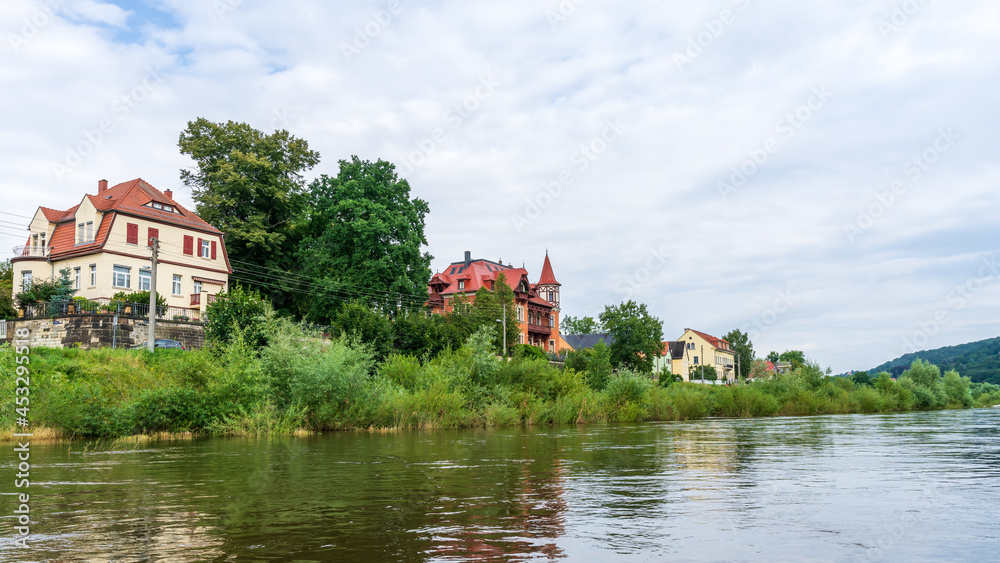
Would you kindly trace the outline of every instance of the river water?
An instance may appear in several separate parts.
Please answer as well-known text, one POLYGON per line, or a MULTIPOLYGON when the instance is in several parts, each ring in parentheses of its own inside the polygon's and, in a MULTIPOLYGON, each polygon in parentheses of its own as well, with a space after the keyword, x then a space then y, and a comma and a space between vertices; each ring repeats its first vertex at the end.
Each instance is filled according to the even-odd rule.
POLYGON ((212 439, 161 442, 128 448, 81 442, 32 446, 31 512, 33 523, 28 550, 12 547, 14 454, 3 456, 5 527, 0 544, 0 561, 432 561, 564 559, 568 561, 1000 561, 1000 408, 891 415, 862 415, 474 430, 373 433, 348 432, 282 439, 212 439))

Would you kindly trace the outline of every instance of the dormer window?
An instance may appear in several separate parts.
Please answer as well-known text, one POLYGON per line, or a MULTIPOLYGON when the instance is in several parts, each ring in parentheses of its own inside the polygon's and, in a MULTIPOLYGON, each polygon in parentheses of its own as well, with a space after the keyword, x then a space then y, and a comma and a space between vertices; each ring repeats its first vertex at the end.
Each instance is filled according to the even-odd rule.
POLYGON ((175 209, 173 206, 159 203, 157 202, 152 202, 148 205, 155 209, 162 210, 167 212, 174 213, 175 209))
POLYGON ((465 288, 465 280, 459 280, 458 283, 458 289, 460 290, 464 290, 465 288))

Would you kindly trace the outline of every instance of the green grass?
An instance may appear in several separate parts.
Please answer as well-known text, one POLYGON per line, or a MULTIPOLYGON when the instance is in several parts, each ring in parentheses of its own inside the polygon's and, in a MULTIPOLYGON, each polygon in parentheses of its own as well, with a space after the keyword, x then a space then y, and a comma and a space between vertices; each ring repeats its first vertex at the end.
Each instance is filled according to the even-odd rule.
MULTIPOLYGON (((695 420, 707 417, 751 417, 889 412, 936 408, 959 408, 1000 404, 1000 386, 972 383, 956 374, 925 376, 923 380, 877 378, 868 386, 840 378, 823 378, 812 365, 776 379, 732 387, 677 383, 663 387, 649 377, 626 372, 610 376, 603 390, 591 389, 584 373, 558 369, 530 356, 502 363, 480 341, 425 361, 405 356, 391 356, 378 365, 367 348, 346 340, 324 341, 296 326, 284 325, 263 350, 254 350, 238 338, 217 350, 126 350, 32 349, 30 419, 33 427, 49 428, 58 436, 116 437, 160 433, 188 433, 214 435, 279 435, 304 430, 446 428, 578 423, 695 420)), ((6 396, 14 396, 14 353, 8 346, 0 346, 0 359, 6 396)), ((17 415, 12 404, 0 403, 0 429, 12 429, 17 415)))

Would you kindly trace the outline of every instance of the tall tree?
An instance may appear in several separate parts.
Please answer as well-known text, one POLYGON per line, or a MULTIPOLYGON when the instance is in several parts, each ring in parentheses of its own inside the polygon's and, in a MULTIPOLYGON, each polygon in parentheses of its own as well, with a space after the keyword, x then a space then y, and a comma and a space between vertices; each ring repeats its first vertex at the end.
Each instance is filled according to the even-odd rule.
POLYGON ((645 304, 638 304, 630 300, 618 306, 607 306, 600 316, 600 320, 608 334, 613 338, 614 342, 609 346, 612 363, 616 366, 628 368, 643 373, 652 373, 655 358, 662 355, 663 343, 662 321, 650 315, 645 304))
POLYGON ((806 360, 803 352, 796 350, 787 350, 779 355, 779 360, 783 362, 789 362, 793 370, 806 365, 806 360))
POLYGON ((770 351, 772 352, 769 352, 765 359, 770 362, 774 364, 777 364, 780 360, 780 355, 779 353, 775 351, 770 351))
POLYGON ((258 288, 281 310, 291 310, 292 292, 304 290, 300 284, 277 271, 294 269, 294 254, 300 239, 296 223, 302 215, 305 196, 303 173, 319 163, 320 153, 309 149, 308 142, 281 130, 268 135, 244 123, 214 123, 202 118, 189 122, 179 139, 180 152, 194 159, 195 169, 181 169, 180 178, 192 191, 198 215, 207 222, 224 232, 227 251, 239 278, 258 288))
POLYGON ((743 332, 738 329, 734 329, 723 337, 732 347, 737 357, 737 364, 734 368, 739 367, 739 376, 744 379, 747 377, 751 370, 755 356, 753 346, 748 334, 743 332))
POLYGON ((8 259, 0 263, 0 319, 11 319, 16 318, 17 314, 13 301, 13 270, 11 261, 8 259))
MULTIPOLYGON (((410 199, 410 185, 397 175, 393 164, 380 160, 376 162, 363 161, 354 156, 349 161, 341 159, 338 176, 334 177, 323 175, 311 184, 309 193, 307 235, 300 245, 297 256, 306 275, 323 280, 328 294, 337 300, 345 296, 354 296, 388 312, 404 307, 423 306, 427 298, 427 283, 431 276, 430 267, 431 254, 421 251, 427 243, 424 232, 428 203, 418 198, 410 199)), ((312 317, 320 313, 313 307, 312 317)))
POLYGON ((585 334, 594 334, 601 333, 604 327, 592 317, 587 316, 580 318, 567 315, 560 320, 560 332, 564 334, 570 334, 574 335, 585 334))

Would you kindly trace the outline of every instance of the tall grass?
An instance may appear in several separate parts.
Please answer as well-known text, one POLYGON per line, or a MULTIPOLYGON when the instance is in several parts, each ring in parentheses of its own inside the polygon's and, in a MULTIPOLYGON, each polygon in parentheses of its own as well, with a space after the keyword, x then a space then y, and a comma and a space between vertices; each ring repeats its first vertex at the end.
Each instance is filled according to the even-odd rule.
MULTIPOLYGON (((267 346, 257 350, 238 334, 218 348, 190 351, 34 349, 31 356, 31 419, 34 426, 52 428, 53 435, 113 437, 142 434, 173 433, 240 435, 279 435, 301 430, 439 428, 663 420, 694 420, 706 417, 747 417, 888 412, 951 407, 988 406, 1000 403, 1000 386, 974 383, 952 371, 943 375, 920 363, 896 382, 883 373, 866 385, 842 378, 827 378, 813 365, 769 380, 731 387, 666 382, 665 386, 647 376, 626 371, 610 374, 601 390, 590 387, 586 373, 558 369, 544 361, 526 356, 503 362, 495 357, 488 333, 474 334, 466 346, 423 361, 412 356, 394 355, 377 364, 369 348, 347 339, 328 340, 288 321, 273 321, 267 346)), ((13 429, 16 416, 12 403, 0 402, 0 429, 13 429)), ((6 374, 13 370, 13 351, 0 345, 0 366, 6 374)), ((4 377, 0 386, 12 397, 14 378, 4 377)))

